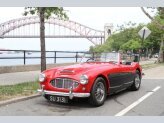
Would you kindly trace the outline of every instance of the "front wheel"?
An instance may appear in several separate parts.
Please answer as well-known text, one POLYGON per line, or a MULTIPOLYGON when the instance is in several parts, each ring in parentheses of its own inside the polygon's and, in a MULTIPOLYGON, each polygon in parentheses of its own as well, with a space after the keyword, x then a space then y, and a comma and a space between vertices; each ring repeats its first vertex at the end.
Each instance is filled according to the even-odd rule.
POLYGON ((49 95, 45 94, 43 97, 48 101, 49 101, 49 95))
POLYGON ((90 105, 91 104, 95 106, 100 106, 104 104, 106 97, 107 93, 106 92, 105 80, 101 77, 98 77, 95 81, 92 88, 90 97, 89 98, 90 105))
POLYGON ((141 79, 139 71, 136 71, 135 77, 133 83, 130 88, 133 92, 134 91, 139 90, 141 83, 141 79))

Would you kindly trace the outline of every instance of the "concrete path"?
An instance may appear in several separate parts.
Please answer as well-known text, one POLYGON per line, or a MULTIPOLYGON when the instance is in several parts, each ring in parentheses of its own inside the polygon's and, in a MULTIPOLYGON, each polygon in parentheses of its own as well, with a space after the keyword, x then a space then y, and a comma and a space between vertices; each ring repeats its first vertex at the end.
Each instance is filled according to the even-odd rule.
POLYGON ((140 61, 141 66, 142 65, 147 64, 152 64, 156 62, 157 62, 157 58, 152 58, 144 61, 140 61))
POLYGON ((145 70, 142 71, 146 74, 143 76, 143 79, 164 79, 164 65, 159 66, 154 68, 152 68, 145 70))
POLYGON ((38 78, 38 73, 39 75, 40 71, 30 71, 28 72, 22 72, 10 73, 0 74, 0 85, 10 85, 20 83, 27 82, 36 81, 38 78))

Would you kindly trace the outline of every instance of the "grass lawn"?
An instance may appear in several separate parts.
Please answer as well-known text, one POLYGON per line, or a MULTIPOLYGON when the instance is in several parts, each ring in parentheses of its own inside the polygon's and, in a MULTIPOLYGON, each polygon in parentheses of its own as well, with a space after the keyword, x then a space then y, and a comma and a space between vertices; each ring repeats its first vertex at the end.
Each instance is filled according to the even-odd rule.
POLYGON ((39 83, 37 82, 27 82, 25 83, 18 84, 12 85, 4 85, 0 86, 0 101, 9 99, 17 97, 26 96, 27 96, 37 93, 37 89, 39 88, 39 83))

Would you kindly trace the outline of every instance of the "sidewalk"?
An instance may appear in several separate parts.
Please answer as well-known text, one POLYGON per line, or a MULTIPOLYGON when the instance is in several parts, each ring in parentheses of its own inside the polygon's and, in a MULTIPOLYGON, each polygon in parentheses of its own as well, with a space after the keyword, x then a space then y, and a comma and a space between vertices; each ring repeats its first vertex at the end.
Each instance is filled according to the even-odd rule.
POLYGON ((153 68, 145 70, 142 71, 146 74, 143 76, 143 79, 164 79, 164 65, 163 65, 153 68))
MULTIPOLYGON (((0 85, 11 85, 20 83, 29 82, 37 81, 38 80, 38 76, 40 72, 39 70, 35 71, 37 70, 33 71, 20 72, 8 73, 4 73, 0 74, 0 85)), ((59 64, 51 65, 51 64, 46 67, 49 68, 60 66, 66 66, 74 64, 75 63, 65 63, 63 64, 59 64)))
MULTIPOLYGON (((38 79, 38 74, 41 72, 39 71, 31 71, 27 72, 23 72, 9 73, 0 74, 0 85, 10 85, 20 83, 35 81, 38 79)), ((160 73, 161 73, 163 72, 160 69, 160 66, 159 69, 158 67, 156 71, 156 68, 154 72, 154 68, 152 72, 152 69, 150 73, 148 72, 149 70, 144 71, 145 74, 149 73, 148 74, 147 76, 146 74, 146 78, 148 78, 152 76, 152 78, 155 73, 155 76, 157 72, 159 76, 160 76, 159 72, 160 73)), ((149 60, 147 61, 141 61, 140 63, 141 65, 146 64, 154 63, 154 60, 149 60)), ((158 78, 158 76, 156 77, 154 78, 158 78)), ((163 76, 164 79, 164 74, 163 76)), ((164 70, 164 67, 163 68, 163 69, 164 70)))
POLYGON ((30 71, 28 72, 23 72, 9 73, 0 74, 0 85, 10 85, 14 84, 27 82, 36 81, 38 78, 38 73, 39 75, 40 71, 30 71))
POLYGON ((156 62, 157 60, 157 58, 151 58, 151 59, 143 61, 140 61, 141 66, 142 65, 147 64, 152 64, 156 62))

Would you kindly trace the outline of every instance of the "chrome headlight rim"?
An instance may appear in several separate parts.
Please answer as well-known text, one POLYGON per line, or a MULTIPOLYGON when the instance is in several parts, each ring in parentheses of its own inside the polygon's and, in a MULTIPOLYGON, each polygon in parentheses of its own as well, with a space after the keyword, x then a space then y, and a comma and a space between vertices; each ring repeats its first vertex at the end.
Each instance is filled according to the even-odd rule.
POLYGON ((40 73, 39 76, 39 82, 44 82, 46 77, 44 73, 40 73))
POLYGON ((88 83, 88 76, 84 74, 80 76, 80 84, 85 85, 88 83))

